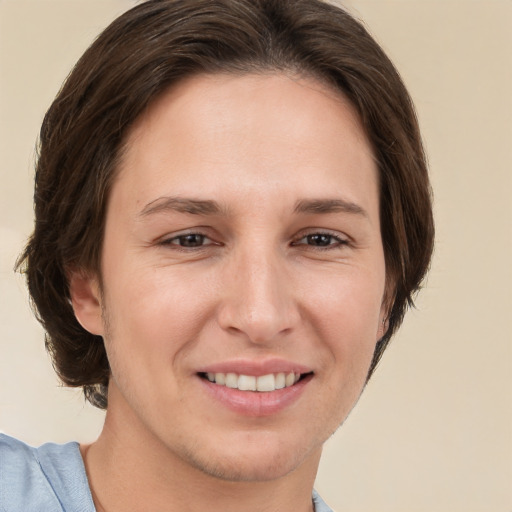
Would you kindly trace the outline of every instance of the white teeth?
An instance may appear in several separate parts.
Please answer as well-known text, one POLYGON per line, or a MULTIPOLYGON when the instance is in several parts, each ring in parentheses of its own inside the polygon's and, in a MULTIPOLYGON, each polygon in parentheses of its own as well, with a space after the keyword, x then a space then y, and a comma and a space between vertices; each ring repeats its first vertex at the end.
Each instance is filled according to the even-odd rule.
POLYGON ((253 376, 241 375, 238 378, 238 390, 256 391, 256 377, 253 376))
POLYGON ((281 389, 285 387, 286 385, 285 373, 277 373, 275 377, 275 389, 281 389))
POLYGON ((262 392, 266 392, 273 391, 276 389, 275 382, 275 378, 273 374, 269 374, 267 375, 261 376, 256 379, 256 387, 258 391, 262 392))
POLYGON ((286 375, 285 382, 285 386, 288 387, 294 384, 295 382, 295 374, 293 373, 289 373, 286 375))
POLYGON ((238 377, 236 374, 232 373, 227 373, 225 376, 225 386, 226 386, 233 389, 238 388, 238 377))
POLYGON ((234 389, 238 389, 244 391, 248 391, 269 392, 294 385, 300 378, 300 373, 291 372, 286 374, 282 372, 275 374, 267 374, 259 377, 232 373, 213 373, 209 372, 205 375, 209 381, 221 385, 234 389))

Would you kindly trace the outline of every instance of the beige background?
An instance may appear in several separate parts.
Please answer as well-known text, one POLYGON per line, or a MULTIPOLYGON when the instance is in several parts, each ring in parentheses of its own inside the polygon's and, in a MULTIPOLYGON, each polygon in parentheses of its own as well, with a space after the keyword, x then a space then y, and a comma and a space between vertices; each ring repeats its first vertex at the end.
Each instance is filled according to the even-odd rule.
MULTIPOLYGON (((512 251, 512 1, 489 0, 353 0, 345 4, 362 18, 394 60, 416 101, 431 166, 437 221, 437 250, 430 278, 418 301, 418 310, 410 312, 401 333, 394 341, 355 411, 342 429, 327 444, 316 487, 338 512, 512 512, 512 384, 511 379, 512 251)), ((31 316, 22 279, 12 273, 13 262, 32 226, 32 164, 37 131, 44 112, 76 58, 106 23, 134 3, 126 0, 0 0, 0 430, 34 444, 74 439, 92 441, 100 429, 102 414, 85 405, 79 392, 60 388, 45 354, 41 329, 31 316)))

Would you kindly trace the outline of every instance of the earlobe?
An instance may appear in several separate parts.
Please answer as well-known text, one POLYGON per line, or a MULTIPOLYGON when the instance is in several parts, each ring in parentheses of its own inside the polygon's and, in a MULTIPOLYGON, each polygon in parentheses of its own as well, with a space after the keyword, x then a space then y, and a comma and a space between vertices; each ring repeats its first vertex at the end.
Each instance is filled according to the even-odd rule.
POLYGON ((81 271, 74 271, 69 274, 69 287, 72 306, 77 320, 84 329, 93 334, 103 336, 103 326, 102 311, 100 287, 97 278, 81 271))
POLYGON ((385 300, 382 305, 379 317, 379 323, 377 329, 377 337, 376 341, 380 341, 386 334, 388 330, 389 326, 389 306, 385 300))
POLYGON ((379 324, 377 332, 377 341, 380 341, 388 331, 389 324, 387 315, 382 315, 380 319, 379 320, 379 324))
POLYGON ((379 324, 377 330, 377 340, 375 341, 379 341, 384 337, 388 331, 389 327, 389 317, 393 306, 395 293, 394 286, 390 286, 389 281, 386 281, 386 285, 384 295, 381 304, 381 308, 379 316, 379 324))

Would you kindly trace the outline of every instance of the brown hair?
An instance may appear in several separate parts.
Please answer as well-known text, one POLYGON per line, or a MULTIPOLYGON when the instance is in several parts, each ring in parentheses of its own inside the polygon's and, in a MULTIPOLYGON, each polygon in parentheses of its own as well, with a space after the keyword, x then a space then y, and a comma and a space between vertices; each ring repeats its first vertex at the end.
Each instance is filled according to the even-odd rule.
POLYGON ((26 272, 29 289, 36 313, 47 333, 45 342, 57 373, 66 385, 83 387, 88 401, 101 408, 106 408, 110 370, 102 338, 85 331, 76 320, 70 300, 67 272, 72 268, 99 273, 106 206, 123 144, 130 128, 143 110, 159 95, 179 80, 192 74, 226 72, 290 71, 315 77, 329 83, 348 97, 358 111, 377 159, 380 173, 381 226, 388 284, 391 290, 387 333, 377 344, 370 370, 370 376, 418 289, 428 267, 433 247, 433 225, 430 191, 425 159, 414 109, 409 96, 394 66, 361 24, 341 9, 318 0, 149 0, 133 8, 114 21, 96 40, 77 63, 45 116, 40 135, 39 155, 35 179, 35 229, 18 263, 26 272))

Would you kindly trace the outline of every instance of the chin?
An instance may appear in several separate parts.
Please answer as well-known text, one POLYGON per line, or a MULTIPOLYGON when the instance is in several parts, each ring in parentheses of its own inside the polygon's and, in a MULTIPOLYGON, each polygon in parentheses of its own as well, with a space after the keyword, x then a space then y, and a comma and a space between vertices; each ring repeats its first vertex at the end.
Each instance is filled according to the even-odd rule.
POLYGON ((292 445, 277 440, 273 443, 269 443, 268 439, 252 439, 251 444, 233 441, 227 450, 220 451, 218 446, 213 450, 201 450, 187 451, 183 457, 188 463, 207 475, 226 481, 237 482, 263 482, 275 480, 282 478, 296 470, 306 463, 311 459, 316 461, 320 458, 321 448, 313 450, 307 450, 297 442, 292 445), (209 454, 207 457, 202 454, 209 454))
POLYGON ((225 460, 194 460, 193 463, 197 469, 208 475, 221 480, 232 482, 264 482, 276 480, 284 477, 295 470, 299 465, 295 461, 283 460, 278 460, 274 457, 269 456, 262 460, 249 460, 245 458, 242 462, 238 456, 235 461, 225 460))

